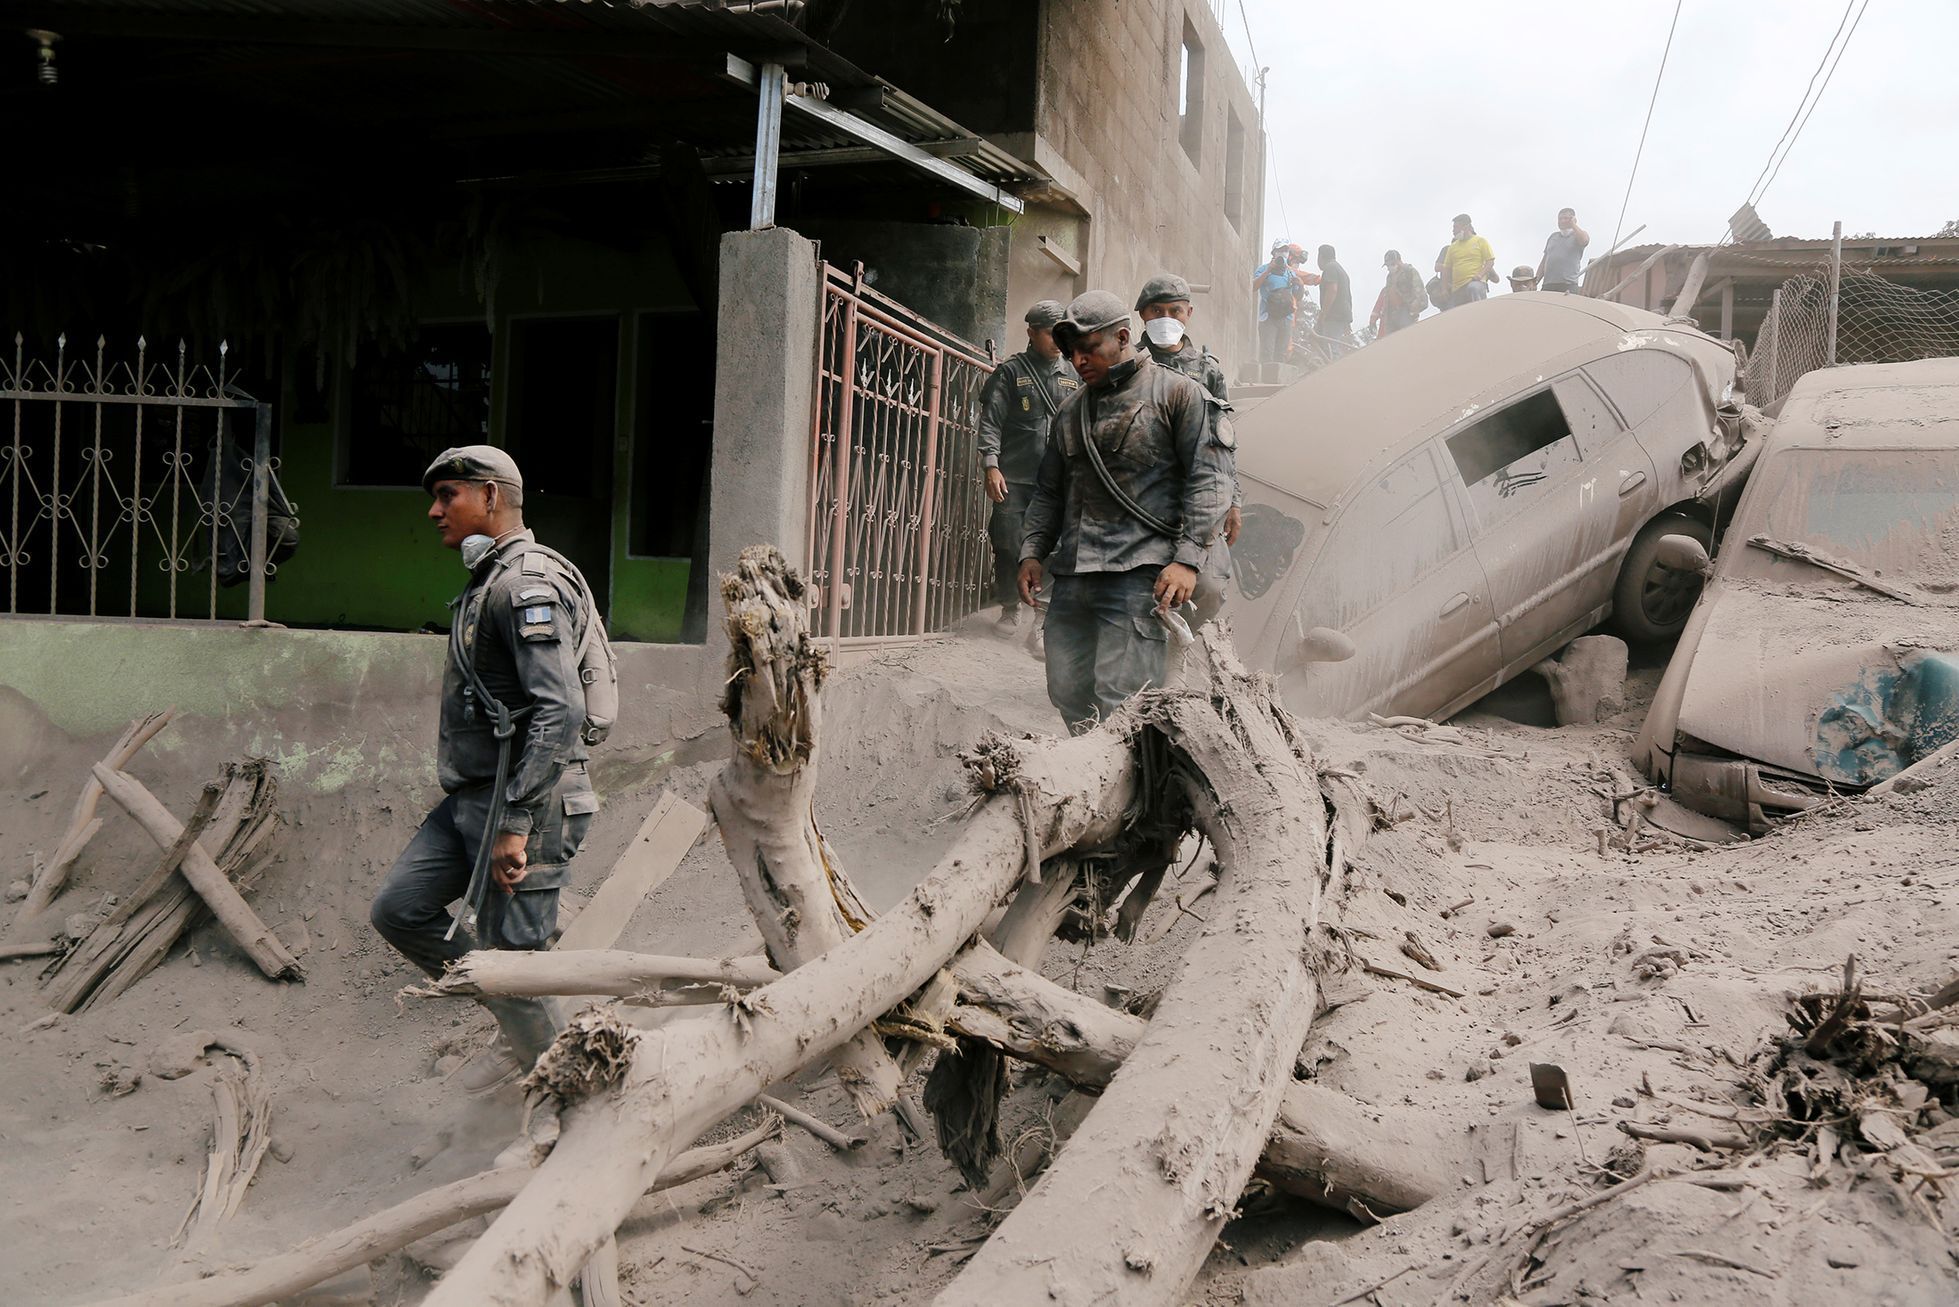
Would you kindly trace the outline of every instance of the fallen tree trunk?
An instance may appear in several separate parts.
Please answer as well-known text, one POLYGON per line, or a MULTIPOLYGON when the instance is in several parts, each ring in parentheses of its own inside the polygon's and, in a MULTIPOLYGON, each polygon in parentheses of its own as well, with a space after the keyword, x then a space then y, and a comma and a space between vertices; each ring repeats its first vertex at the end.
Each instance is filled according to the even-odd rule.
MULTIPOLYGON (((536 1174, 528 1167, 509 1167, 486 1172, 423 1193, 336 1232, 315 1238, 289 1253, 265 1259, 248 1268, 220 1272, 207 1278, 164 1285, 100 1303, 94 1307, 253 1307, 286 1297, 468 1219, 505 1207, 536 1174)), ((677 1187, 726 1168, 742 1155, 779 1133, 782 1125, 773 1119, 737 1138, 681 1153, 648 1189, 649 1193, 677 1187)))
POLYGON ((749 990, 781 977, 763 956, 720 959, 657 956, 616 950, 542 951, 484 949, 463 956, 438 980, 404 989, 404 996, 425 997, 604 995, 652 1005, 726 1003, 730 989, 749 990))
MULTIPOLYGON (((1295 1081, 1287 1087, 1277 1122, 1258 1163, 1258 1174, 1286 1192, 1367 1220, 1413 1209, 1443 1191, 1448 1181, 1438 1139, 1408 1114, 1365 1106, 1342 1093, 1295 1081)), ((1146 1028, 1146 1020, 1071 991, 981 943, 959 953, 947 966, 960 998, 947 1019, 947 1029, 1009 1057, 1043 1066, 1086 1090, 1105 1088, 1146 1028)), ((444 981, 403 991, 414 998, 483 994, 634 997, 659 979, 711 973, 744 990, 780 977, 761 958, 697 959, 596 951, 573 955, 488 950, 465 957, 444 981), (477 959, 496 964, 478 973, 477 959)), ((994 933, 996 942, 1020 947, 1039 930, 1009 931, 1007 922, 1053 923, 1072 893, 1056 865, 1049 868, 1042 885, 1025 887, 1016 901, 1031 904, 1021 917, 1011 911, 994 933)))
POLYGON ((1133 705, 1140 718, 1163 732, 1177 757, 1180 780, 1221 866, 1217 906, 1181 962, 1129 1058, 1054 1165, 937 1299, 941 1307, 989 1307, 1006 1302, 1178 1304, 1235 1205, 1271 1132, 1318 1002, 1310 941, 1328 874, 1325 806, 1307 749, 1265 686, 1245 673, 1213 627, 1201 633, 1210 676, 1208 691, 1157 693, 1133 705))
MULTIPOLYGON (((854 931, 840 910, 812 813, 820 756, 821 686, 826 670, 823 653, 809 637, 802 581, 773 547, 744 549, 733 574, 722 577, 731 670, 722 704, 735 742, 732 758, 710 784, 709 807, 771 960, 785 972, 843 943, 854 931)), ((874 1031, 854 1033, 832 1056, 832 1069, 860 1114, 871 1118, 895 1106, 902 1077, 896 1063, 874 1031)))
MULTIPOLYGON (((96 811, 104 790, 98 779, 91 775, 77 800, 68 829, 42 874, 35 880, 21 906, 19 920, 25 921, 45 911, 64 886, 81 853, 103 824, 96 811)), ((121 771, 152 738, 163 730, 175 716, 173 708, 133 721, 106 756, 105 763, 112 771, 121 771)))
MULTIPOLYGON (((1019 794, 997 793, 979 807, 950 851, 906 899, 850 939, 725 1009, 655 1030, 603 1036, 576 1023, 557 1045, 573 1058, 585 1053, 593 1069, 593 1093, 567 1106, 561 1138, 530 1184, 434 1290, 428 1307, 531 1307, 568 1282, 586 1256, 610 1236, 644 1185, 678 1146, 783 1078, 831 1053, 930 979, 1017 883, 1023 872, 1025 846, 1019 794)), ((1137 784, 1134 758, 1121 722, 1072 739, 996 745, 995 758, 1012 763, 1017 791, 1032 796, 1044 856, 1114 842, 1137 784)))
MULTIPOLYGON (((1277 1122, 1257 1162, 1258 1174, 1285 1191, 1367 1220, 1415 1208, 1443 1191, 1447 1181, 1438 1138, 1409 1116, 1384 1109, 1369 1109, 1345 1094, 1294 1080, 1285 1087, 1277 1122)), ((952 964, 962 1000, 947 1022, 958 1034, 983 1041, 1007 1055, 1044 1066, 1085 1089, 1106 1087, 1149 1025, 1141 1018, 1079 995, 980 946, 964 951, 952 964)))
MULTIPOLYGON (((178 870, 258 967, 271 979, 303 979, 303 970, 295 958, 256 914, 201 844, 192 841, 184 851, 178 870)), ((120 806, 164 849, 171 849, 183 832, 183 826, 140 782, 99 762, 92 770, 105 793, 120 806)))

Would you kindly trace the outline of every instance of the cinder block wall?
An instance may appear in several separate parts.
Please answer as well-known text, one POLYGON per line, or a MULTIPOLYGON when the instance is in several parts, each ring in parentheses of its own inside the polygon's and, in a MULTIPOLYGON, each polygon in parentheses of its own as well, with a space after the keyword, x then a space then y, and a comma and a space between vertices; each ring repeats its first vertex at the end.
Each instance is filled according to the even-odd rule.
POLYGON ((1191 335, 1224 358, 1229 373, 1253 354, 1254 330, 1249 278, 1261 256, 1262 145, 1254 93, 1245 85, 1211 10, 1202 0, 1049 0, 1042 12, 1037 133, 1079 177, 1088 214, 1085 282, 1132 297, 1150 275, 1167 270, 1213 288, 1194 297, 1199 312, 1191 335), (1204 52, 1203 98, 1195 156, 1182 143, 1179 110, 1180 71, 1186 19, 1204 52), (1244 135, 1236 222, 1226 214, 1226 164, 1229 124, 1235 118, 1244 135))

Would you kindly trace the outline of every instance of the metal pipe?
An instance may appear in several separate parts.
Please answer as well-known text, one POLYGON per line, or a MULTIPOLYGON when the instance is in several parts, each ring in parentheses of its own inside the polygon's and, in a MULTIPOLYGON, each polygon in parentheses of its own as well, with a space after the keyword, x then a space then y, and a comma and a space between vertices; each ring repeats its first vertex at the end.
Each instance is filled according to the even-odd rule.
POLYGON ((268 535, 272 410, 271 403, 259 403, 255 407, 251 516, 250 523, 247 626, 259 627, 267 625, 265 613, 265 596, 268 562, 268 535))
POLYGON ((1831 262, 1830 293, 1826 327, 1826 351, 1825 366, 1834 366, 1837 361, 1837 349, 1842 243, 1842 224, 1840 220, 1833 224, 1833 240, 1831 262))
POLYGON ((780 63, 763 63, 757 74, 758 108, 751 208, 750 230, 758 230, 775 226, 779 155, 786 71, 780 63))

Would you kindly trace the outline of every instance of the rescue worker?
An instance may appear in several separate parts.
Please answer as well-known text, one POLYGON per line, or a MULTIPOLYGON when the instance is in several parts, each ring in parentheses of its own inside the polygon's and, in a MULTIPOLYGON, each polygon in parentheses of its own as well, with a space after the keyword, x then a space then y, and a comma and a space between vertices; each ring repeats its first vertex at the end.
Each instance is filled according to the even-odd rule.
POLYGON ((1068 354, 1083 383, 1054 421, 1025 524, 1018 581, 1021 597, 1030 604, 1046 570, 1054 575, 1046 625, 1048 694, 1072 733, 1087 729, 1142 688, 1165 683, 1169 637, 1176 609, 1192 598, 1231 495, 1230 426, 1211 417, 1217 403, 1199 384, 1168 368, 1152 366, 1137 353, 1131 315, 1112 292, 1097 289, 1074 299, 1055 327, 1056 343, 1068 354))
POLYGON ((995 631, 1011 638, 1016 628, 1019 597, 1017 578, 1023 523, 1047 442, 1049 424, 1062 405, 1082 384, 1055 344, 1052 330, 1065 309, 1057 300, 1041 300, 1025 312, 1028 347, 996 367, 983 392, 978 438, 988 495, 993 505, 988 531, 995 559, 996 593, 1001 609, 995 631))
MULTIPOLYGON (((1159 274, 1145 282, 1134 307, 1141 321, 1145 348, 1153 362, 1180 372, 1198 382, 1218 401, 1219 417, 1232 411, 1224 369, 1208 348, 1199 346, 1188 336, 1188 325, 1195 313, 1187 280, 1173 274, 1159 274)), ((1232 500, 1220 529, 1227 545, 1235 544, 1241 525, 1242 492, 1234 475, 1232 500)))
MULTIPOLYGON (((542 950, 554 936, 560 889, 598 806, 586 771, 585 700, 577 650, 594 610, 589 588, 572 564, 538 544, 522 519, 523 479, 512 457, 501 449, 478 445, 448 449, 429 466, 422 481, 432 500, 428 513, 446 547, 459 550, 470 579, 452 607, 454 627, 441 687, 436 767, 444 798, 429 814, 385 878, 371 905, 371 924, 393 947, 432 977, 476 947, 542 950), (463 898, 464 911, 453 926, 445 905, 463 898)), ((554 1038, 559 1024, 552 1006, 537 998, 482 998, 498 1022, 508 1056, 475 1059, 462 1078, 472 1091, 492 1087, 527 1069, 554 1038)))

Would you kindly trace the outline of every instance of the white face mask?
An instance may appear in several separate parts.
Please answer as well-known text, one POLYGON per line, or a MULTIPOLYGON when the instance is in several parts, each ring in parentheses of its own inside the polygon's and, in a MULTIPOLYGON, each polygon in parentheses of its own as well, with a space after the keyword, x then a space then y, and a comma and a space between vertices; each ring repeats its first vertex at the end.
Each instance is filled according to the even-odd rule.
POLYGON ((1184 337, 1184 324, 1176 318, 1167 316, 1153 319, 1146 323, 1144 329, 1149 341, 1161 348, 1175 348, 1184 337))
POLYGON ((476 533, 465 537, 460 546, 461 561, 467 570, 474 571, 476 567, 495 547, 495 539, 488 535, 476 533))

